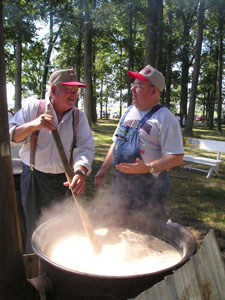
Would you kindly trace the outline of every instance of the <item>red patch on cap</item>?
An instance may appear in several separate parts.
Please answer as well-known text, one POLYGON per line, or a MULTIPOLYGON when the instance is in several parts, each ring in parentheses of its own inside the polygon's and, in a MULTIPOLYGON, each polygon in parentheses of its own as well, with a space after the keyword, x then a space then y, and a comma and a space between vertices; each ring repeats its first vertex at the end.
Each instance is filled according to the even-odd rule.
POLYGON ((152 70, 147 67, 146 67, 142 70, 146 73, 149 74, 151 71, 152 70))

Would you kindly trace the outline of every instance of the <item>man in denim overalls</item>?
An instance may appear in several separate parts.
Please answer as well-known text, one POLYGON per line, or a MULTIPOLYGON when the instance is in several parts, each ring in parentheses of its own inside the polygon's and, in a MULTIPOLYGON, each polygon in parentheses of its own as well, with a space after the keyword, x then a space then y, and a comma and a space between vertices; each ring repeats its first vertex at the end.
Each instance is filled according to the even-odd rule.
POLYGON ((122 117, 113 136, 113 142, 100 169, 95 177, 95 186, 99 187, 103 185, 105 174, 113 164, 114 170, 112 182, 111 201, 117 204, 117 208, 126 214, 130 211, 144 211, 149 217, 166 221, 165 206, 166 197, 169 190, 169 179, 167 170, 180 165, 183 160, 183 146, 181 130, 179 125, 174 115, 165 107, 159 104, 160 94, 165 87, 165 80, 163 74, 148 64, 145 68, 138 73, 130 71, 128 71, 128 76, 135 79, 131 89, 134 104, 129 107, 122 117))

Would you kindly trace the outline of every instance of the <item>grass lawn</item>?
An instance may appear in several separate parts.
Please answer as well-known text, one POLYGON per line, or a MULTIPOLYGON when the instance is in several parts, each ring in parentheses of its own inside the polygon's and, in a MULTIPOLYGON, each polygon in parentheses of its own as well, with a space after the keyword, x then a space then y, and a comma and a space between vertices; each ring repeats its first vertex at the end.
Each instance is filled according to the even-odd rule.
MULTIPOLYGON (((215 234, 217 238, 218 244, 225 261, 225 155, 222 155, 222 160, 224 160, 219 170, 219 177, 212 177, 206 180, 206 173, 195 171, 190 171, 181 167, 175 168, 169 171, 171 182, 171 188, 168 196, 167 207, 168 218, 186 227, 192 232, 196 239, 199 247, 202 240, 210 229, 214 229, 215 234)), ((112 142, 111 138, 119 120, 98 120, 97 124, 92 127, 96 152, 94 161, 92 174, 87 179, 87 186, 84 195, 87 201, 91 201, 95 197, 96 193, 93 177, 99 169, 112 142)), ((204 127, 198 127, 194 128, 194 137, 209 139, 213 139, 225 141, 225 127, 223 127, 223 135, 218 135, 215 130, 209 130, 204 127)), ((110 171, 106 180, 106 186, 110 186, 111 178, 110 171)), ((188 154, 194 153, 196 150, 185 148, 185 153, 188 154)), ((217 154, 204 152, 204 154, 210 155, 213 159, 217 154)))

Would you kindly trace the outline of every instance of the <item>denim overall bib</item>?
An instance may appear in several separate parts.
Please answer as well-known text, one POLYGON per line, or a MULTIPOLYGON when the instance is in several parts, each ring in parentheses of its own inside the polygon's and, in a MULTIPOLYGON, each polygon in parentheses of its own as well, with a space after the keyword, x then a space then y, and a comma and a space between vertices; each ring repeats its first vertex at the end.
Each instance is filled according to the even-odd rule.
MULTIPOLYGON (((114 172, 112 182, 112 200, 120 203, 118 208, 126 210, 132 209, 139 210, 147 210, 151 216, 159 219, 165 219, 165 215, 164 206, 167 194, 169 190, 169 180, 167 172, 161 172, 157 179, 151 174, 126 174, 119 171, 114 168, 114 172)), ((123 123, 127 114, 133 106, 132 104, 127 110, 123 116, 116 134, 116 139, 113 151, 113 162, 114 166, 120 163, 135 163, 137 158, 142 159, 139 150, 139 130, 145 123, 156 111, 163 106, 158 104, 141 119, 135 127, 124 126, 123 123)))

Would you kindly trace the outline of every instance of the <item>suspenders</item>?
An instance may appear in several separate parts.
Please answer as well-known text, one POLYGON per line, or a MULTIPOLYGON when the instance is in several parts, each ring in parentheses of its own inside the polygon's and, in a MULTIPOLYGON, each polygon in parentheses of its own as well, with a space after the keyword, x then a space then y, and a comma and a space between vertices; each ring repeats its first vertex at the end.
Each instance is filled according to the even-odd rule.
MULTIPOLYGON (((73 120, 73 140, 71 145, 70 158, 70 165, 72 169, 73 163, 73 150, 76 146, 76 129, 78 125, 79 121, 79 110, 76 106, 75 109, 73 111, 73 116, 72 114, 73 120)), ((35 163, 35 155, 36 145, 39 133, 39 130, 32 132, 32 134, 30 140, 30 169, 33 171, 35 163)), ((44 114, 45 100, 43 99, 41 99, 39 103, 38 112, 37 110, 36 118, 40 116, 43 112, 44 114)))

